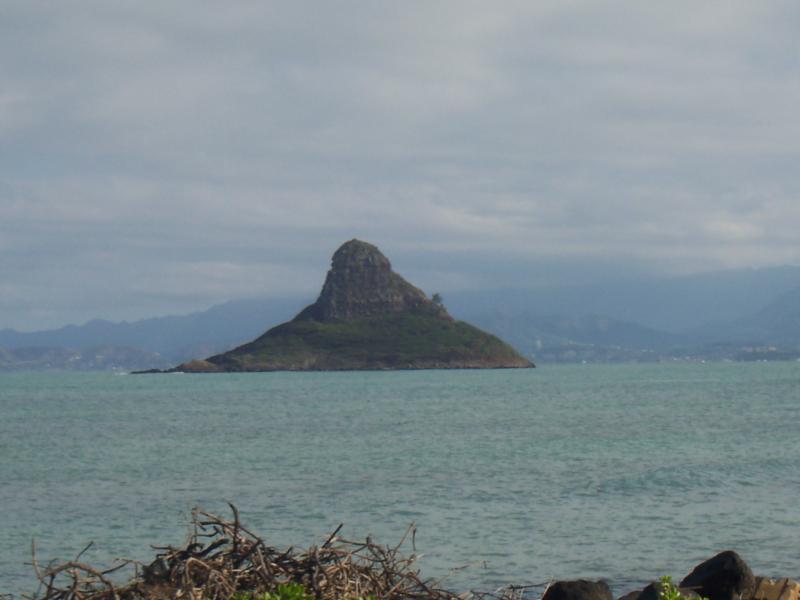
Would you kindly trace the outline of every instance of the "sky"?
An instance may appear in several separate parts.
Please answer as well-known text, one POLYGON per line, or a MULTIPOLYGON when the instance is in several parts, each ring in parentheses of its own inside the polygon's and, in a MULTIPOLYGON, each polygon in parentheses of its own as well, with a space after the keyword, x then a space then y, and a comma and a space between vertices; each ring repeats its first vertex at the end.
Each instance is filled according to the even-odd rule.
POLYGON ((530 287, 618 276, 659 275, 800 263, 800 3, 791 1, 607 2, 601 0, 340 2, 62 1, 5 0, 0 6, 0 326, 32 331, 100 317, 115 320, 185 313, 238 297, 316 295, 335 248, 354 236, 378 244, 401 274, 428 292, 497 287, 530 287))

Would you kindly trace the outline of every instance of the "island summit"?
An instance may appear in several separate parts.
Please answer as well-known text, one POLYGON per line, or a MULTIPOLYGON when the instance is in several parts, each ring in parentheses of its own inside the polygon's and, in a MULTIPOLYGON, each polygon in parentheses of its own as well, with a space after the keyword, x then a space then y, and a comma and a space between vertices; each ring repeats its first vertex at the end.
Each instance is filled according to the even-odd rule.
POLYGON ((331 267, 317 301, 304 309, 292 320, 272 328, 255 340, 224 353, 182 364, 168 371, 198 373, 223 372, 432 369, 531 368, 534 364, 498 338, 450 316, 440 301, 434 301, 393 271, 389 261, 376 246, 354 239, 342 245, 333 255, 331 267))

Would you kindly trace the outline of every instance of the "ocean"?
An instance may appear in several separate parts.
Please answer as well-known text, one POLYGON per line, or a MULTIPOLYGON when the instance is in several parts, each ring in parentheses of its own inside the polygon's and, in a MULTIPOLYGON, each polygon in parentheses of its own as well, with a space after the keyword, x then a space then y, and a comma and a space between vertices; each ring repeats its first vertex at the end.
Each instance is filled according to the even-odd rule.
POLYGON ((537 584, 560 578, 605 578, 618 594, 665 574, 681 579, 697 563, 724 549, 736 549, 759 575, 800 577, 800 502, 800 363, 688 364, 543 366, 534 370, 377 372, 130 376, 108 373, 13 373, 0 375, 0 593, 34 593, 37 585, 29 564, 33 539, 41 561, 73 559, 89 542, 95 542, 81 560, 105 566, 115 557, 151 560, 154 545, 182 544, 193 506, 228 515, 227 500, 238 506, 243 522, 272 545, 303 548, 320 543, 341 523, 343 537, 395 545, 412 522, 417 526, 416 546, 423 575, 437 579, 466 564, 447 581, 447 588, 490 591, 507 584, 537 584))

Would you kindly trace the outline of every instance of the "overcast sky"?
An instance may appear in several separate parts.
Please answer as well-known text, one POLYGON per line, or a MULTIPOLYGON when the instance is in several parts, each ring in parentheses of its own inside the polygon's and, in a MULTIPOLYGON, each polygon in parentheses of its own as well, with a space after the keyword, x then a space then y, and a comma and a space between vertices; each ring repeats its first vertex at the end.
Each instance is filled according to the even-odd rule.
POLYGON ((0 327, 43 328, 99 317, 118 319, 187 312, 229 299, 263 295, 317 294, 334 248, 354 236, 377 244, 403 275, 429 292, 488 286, 520 286, 632 271, 663 273, 800 263, 800 4, 796 1, 617 2, 556 0, 509 2, 305 2, 3 1, 0 14, 0 327))

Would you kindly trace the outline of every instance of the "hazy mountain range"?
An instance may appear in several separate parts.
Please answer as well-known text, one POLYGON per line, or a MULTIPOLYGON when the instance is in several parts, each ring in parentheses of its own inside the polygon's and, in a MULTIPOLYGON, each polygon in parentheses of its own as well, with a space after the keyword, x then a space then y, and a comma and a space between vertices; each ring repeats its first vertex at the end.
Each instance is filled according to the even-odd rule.
MULTIPOLYGON (((595 285, 444 293, 444 303, 452 314, 500 336, 541 365, 549 362, 657 360, 674 358, 743 360, 800 357, 800 266, 728 271, 682 277, 621 280, 595 285)), ((0 331, 0 370, 61 368, 76 369, 162 367, 227 350, 294 316, 314 298, 259 298, 231 301, 196 313, 117 323, 100 320, 39 332, 0 331)))

